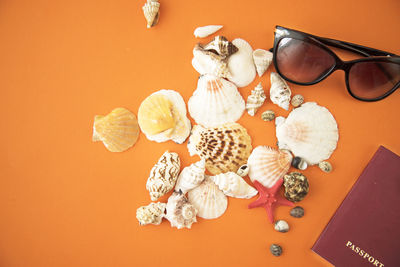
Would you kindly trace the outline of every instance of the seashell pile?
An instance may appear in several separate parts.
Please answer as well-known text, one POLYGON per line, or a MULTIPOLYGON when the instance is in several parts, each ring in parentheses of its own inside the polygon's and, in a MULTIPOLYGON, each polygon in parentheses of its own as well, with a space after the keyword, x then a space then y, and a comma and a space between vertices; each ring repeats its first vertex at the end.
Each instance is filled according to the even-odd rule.
POLYGON ((286 110, 288 110, 290 101, 291 91, 285 80, 282 78, 276 73, 272 72, 270 78, 271 81, 270 96, 271 101, 275 104, 286 110))
POLYGON ((140 225, 144 225, 151 224, 158 225, 161 223, 162 219, 165 215, 164 212, 166 208, 167 203, 156 202, 158 203, 150 203, 149 205, 145 206, 139 207, 136 212, 136 217, 138 220, 140 225))
POLYGON ((143 7, 142 7, 147 23, 147 28, 150 28, 154 26, 158 23, 159 18, 159 14, 160 2, 159 4, 158 0, 147 0, 147 1, 143 7))
POLYGON ((184 168, 180 174, 176 183, 175 190, 175 191, 179 191, 179 190, 185 193, 196 187, 201 184, 205 177, 205 160, 203 159, 199 161, 190 165, 190 166, 184 168))
POLYGON ((237 174, 233 172, 226 172, 228 173, 219 174, 215 176, 211 176, 209 177, 219 188, 221 190, 228 196, 238 198, 247 198, 245 199, 251 198, 256 195, 257 195, 258 191, 254 188, 247 184, 242 177, 237 174))
POLYGON ((298 202, 302 200, 307 194, 309 190, 309 186, 307 178, 302 174, 297 172, 293 172, 289 174, 284 176, 284 182, 285 192, 284 194, 287 199, 294 202, 298 202))
POLYGON ((244 87, 250 84, 254 79, 256 75, 256 69, 253 60, 253 49, 249 43, 242 39, 239 38, 232 41, 233 45, 238 48, 238 52, 232 55, 228 59, 228 65, 229 73, 228 79, 232 82, 238 87, 244 87))
POLYGON ((168 198, 168 200, 166 207, 166 214, 165 218, 169 220, 171 224, 171 227, 176 227, 179 229, 186 228, 190 229, 192 224, 197 221, 196 218, 197 211, 195 207, 191 204, 190 204, 188 200, 182 192, 183 191, 175 192, 168 198))
POLYGON ((220 25, 206 25, 208 26, 197 27, 194 32, 194 36, 199 38, 203 38, 208 36, 216 32, 222 28, 224 26, 220 25))
POLYGON ((247 98, 246 108, 249 115, 254 116, 258 109, 259 108, 262 106, 266 98, 266 96, 260 81, 260 83, 251 91, 251 95, 247 98))

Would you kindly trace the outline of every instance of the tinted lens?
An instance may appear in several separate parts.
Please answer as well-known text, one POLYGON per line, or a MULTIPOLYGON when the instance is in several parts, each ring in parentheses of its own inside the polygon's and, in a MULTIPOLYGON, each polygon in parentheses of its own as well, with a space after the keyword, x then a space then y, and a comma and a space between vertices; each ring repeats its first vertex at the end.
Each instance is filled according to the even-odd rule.
POLYGON ((287 37, 281 39, 277 47, 276 59, 277 61, 277 67, 281 73, 283 75, 290 80, 301 83, 310 83, 316 80, 328 72, 335 65, 335 59, 325 50, 315 45, 308 42, 287 37))
POLYGON ((387 62, 373 62, 370 61, 366 62, 360 62, 353 65, 350 69, 348 79, 350 90, 353 94, 361 98, 368 99, 375 99, 383 96, 396 86, 396 85, 400 80, 400 64, 398 64, 387 62))

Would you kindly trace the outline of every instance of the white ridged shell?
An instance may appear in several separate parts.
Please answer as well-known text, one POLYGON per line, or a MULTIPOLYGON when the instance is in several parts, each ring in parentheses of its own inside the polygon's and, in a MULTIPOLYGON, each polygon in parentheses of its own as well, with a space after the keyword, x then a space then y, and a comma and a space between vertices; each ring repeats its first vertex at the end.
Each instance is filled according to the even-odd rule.
POLYGON ((260 77, 263 75, 270 65, 272 61, 273 57, 273 53, 272 53, 269 51, 262 49, 256 49, 255 51, 254 49, 253 56, 254 64, 255 64, 258 76, 260 77))
POLYGON ((254 116, 257 111, 263 104, 266 98, 266 96, 263 88, 260 81, 260 83, 251 91, 251 95, 249 95, 248 99, 247 97, 246 108, 249 115, 254 116))
POLYGON ((244 198, 248 199, 256 195, 259 192, 254 188, 247 184, 243 178, 235 173, 231 172, 225 173, 209 177, 227 196, 238 198, 244 198))
POLYGON ((185 193, 192 189, 196 187, 204 180, 205 174, 205 160, 203 159, 199 161, 190 165, 190 166, 184 168, 181 172, 176 183, 175 190, 175 191, 179 191, 180 190, 184 193, 185 193))
POLYGON ((230 74, 227 78, 231 81, 238 87, 244 87, 250 84, 254 79, 256 75, 256 69, 252 58, 253 50, 249 43, 242 39, 233 39, 232 43, 238 48, 238 51, 230 56, 228 59, 228 66, 230 74))
POLYGON ((164 212, 166 207, 166 203, 156 202, 158 203, 150 203, 149 205, 145 206, 139 207, 136 212, 136 217, 138 220, 140 225, 144 225, 151 224, 158 225, 161 223, 162 219, 165 215, 164 212))
POLYGON ((271 81, 270 96, 271 101, 275 104, 286 110, 290 109, 289 108, 291 93, 291 91, 288 85, 284 79, 279 76, 279 74, 272 72, 270 78, 271 81))
POLYGON ((165 218, 169 220, 171 224, 171 227, 176 227, 179 229, 186 228, 190 229, 192 224, 197 221, 196 218, 197 213, 197 209, 190 203, 183 193, 179 192, 174 192, 168 199, 166 207, 166 214, 165 218))
POLYGON ((208 36, 216 32, 222 28, 224 26, 220 25, 206 25, 208 26, 204 26, 196 28, 194 32, 194 36, 199 38, 203 38, 208 36))

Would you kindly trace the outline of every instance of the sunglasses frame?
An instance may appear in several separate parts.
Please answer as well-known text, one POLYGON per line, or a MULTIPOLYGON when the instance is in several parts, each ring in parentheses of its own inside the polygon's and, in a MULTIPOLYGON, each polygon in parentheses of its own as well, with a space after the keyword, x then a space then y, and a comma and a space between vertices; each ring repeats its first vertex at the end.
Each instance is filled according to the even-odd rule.
POLYGON ((276 70, 281 77, 290 82, 299 85, 312 85, 320 82, 326 78, 335 71, 339 69, 345 71, 345 80, 348 93, 353 97, 359 100, 369 102, 378 101, 384 99, 395 91, 400 87, 400 81, 390 90, 383 95, 379 97, 371 99, 367 98, 363 98, 356 95, 351 91, 349 81, 349 74, 352 67, 359 62, 388 62, 400 65, 400 56, 396 55, 392 53, 371 48, 351 43, 328 38, 320 37, 299 31, 278 26, 276 26, 275 32, 274 45, 272 49, 273 55, 273 62, 276 70), (333 57, 336 63, 324 74, 312 82, 305 83, 294 81, 288 78, 280 72, 277 62, 277 57, 276 55, 278 46, 281 40, 288 37, 315 45, 325 51, 333 57), (358 54, 365 57, 349 61, 343 61, 329 48, 326 46, 331 46, 358 54))

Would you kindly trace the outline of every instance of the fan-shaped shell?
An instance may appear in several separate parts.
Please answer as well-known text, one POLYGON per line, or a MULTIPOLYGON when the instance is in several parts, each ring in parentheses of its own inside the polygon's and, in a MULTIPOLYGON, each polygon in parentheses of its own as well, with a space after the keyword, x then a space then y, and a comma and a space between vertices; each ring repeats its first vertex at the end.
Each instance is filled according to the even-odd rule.
POLYGON ((224 79, 219 78, 212 75, 204 75, 199 78, 197 88, 188 102, 188 109, 190 114, 198 124, 200 124, 206 127, 212 127, 224 124, 225 123, 237 121, 242 115, 245 108, 245 102, 234 84, 224 79))
POLYGON ((197 27, 194 32, 194 36, 199 38, 203 38, 208 36, 216 32, 224 26, 221 25, 206 25, 208 26, 197 27))
POLYGON ((313 102, 308 102, 293 110, 284 122, 276 126, 276 134, 278 139, 279 145, 286 147, 293 152, 294 155, 304 159, 310 165, 318 164, 320 162, 329 158, 335 149, 339 138, 337 124, 329 110, 324 107, 320 106, 313 102))
POLYGON ((198 211, 197 216, 206 219, 212 219, 220 217, 226 210, 227 208, 228 201, 226 196, 210 178, 206 176, 205 180, 199 186, 188 192, 188 196, 189 202, 193 204, 198 211))
POLYGON ((184 168, 181 172, 176 183, 175 190, 175 191, 179 191, 180 190, 184 193, 185 193, 192 189, 196 187, 204 180, 205 174, 205 161, 206 160, 202 159, 201 160, 197 162, 192 164, 189 166, 184 168))
POLYGON ((255 51, 254 49, 253 56, 254 64, 255 64, 258 76, 261 77, 265 72, 267 70, 271 63, 273 58, 273 54, 270 52, 266 50, 262 49, 256 49, 255 51))
POLYGON ((252 181, 256 180, 262 184, 266 187, 270 188, 274 186, 277 181, 282 178, 288 172, 293 157, 288 150, 276 150, 270 147, 266 146, 257 146, 252 152, 248 160, 249 172, 249 176, 252 181))
POLYGON ((166 203, 156 202, 158 203, 150 203, 149 205, 138 208, 136 212, 136 217, 138 220, 140 225, 144 225, 151 224, 158 225, 161 223, 162 219, 165 215, 164 212, 166 208, 166 203))
POLYGON ((251 95, 247 98, 246 108, 249 115, 254 116, 257 111, 263 104, 266 98, 266 96, 263 88, 260 81, 260 83, 251 91, 251 95))
POLYGON ((256 75, 256 69, 253 60, 252 56, 253 50, 249 43, 242 39, 237 38, 232 41, 233 45, 238 48, 238 51, 230 56, 228 59, 228 66, 229 72, 228 79, 234 83, 238 87, 244 87, 250 84, 254 79, 256 75))
POLYGON ((194 125, 188 144, 188 149, 191 156, 196 154, 205 159, 206 163, 206 168, 214 175, 230 171, 236 172, 241 165, 245 164, 252 149, 251 142, 251 138, 244 127, 237 123, 228 123, 221 126, 213 128, 205 128, 199 125, 194 125))
POLYGON ((175 192, 169 197, 168 202, 166 206, 166 217, 170 222, 172 227, 176 227, 179 229, 186 228, 190 229, 192 224, 197 221, 196 219, 197 209, 192 205, 181 191, 179 192, 175 192))
POLYGON ((275 104, 286 110, 290 109, 289 108, 291 93, 291 91, 285 80, 279 76, 279 74, 272 72, 270 78, 271 81, 270 96, 271 101, 275 104))
POLYGON ((95 115, 93 130, 93 134, 92 141, 102 141, 108 150, 112 152, 121 152, 126 150, 135 144, 139 136, 139 128, 138 123, 136 117, 133 113, 128 110, 124 108, 117 108, 113 110, 106 116, 95 115))
POLYGON ((210 178, 219 188, 221 190, 228 196, 238 198, 250 198, 256 195, 258 192, 256 189, 246 183, 243 178, 235 173, 231 172, 225 173, 213 176, 210 176, 210 178))
POLYGON ((157 23, 159 18, 159 14, 160 2, 159 4, 158 0, 147 0, 147 1, 143 7, 142 7, 147 23, 147 28, 149 28, 155 26, 157 23))

